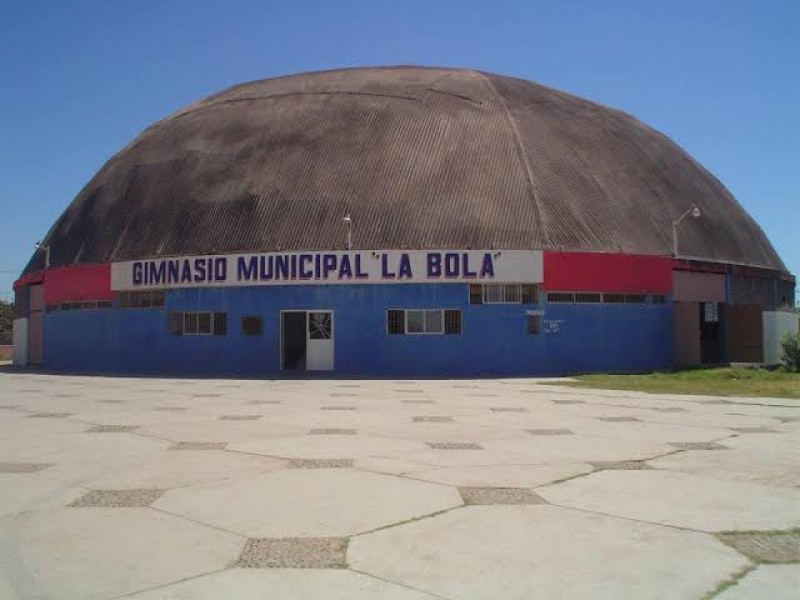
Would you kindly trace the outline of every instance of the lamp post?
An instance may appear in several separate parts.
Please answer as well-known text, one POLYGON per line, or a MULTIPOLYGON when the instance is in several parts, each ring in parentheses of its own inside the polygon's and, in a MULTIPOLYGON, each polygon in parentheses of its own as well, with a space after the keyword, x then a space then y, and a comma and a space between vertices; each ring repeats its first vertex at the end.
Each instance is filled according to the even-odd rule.
POLYGON ((45 250, 45 270, 49 269, 50 265, 50 244, 45 244, 41 241, 37 241, 34 245, 37 250, 45 250))
POLYGON ((673 257, 677 258, 678 254, 678 235, 677 228, 684 218, 690 215, 695 219, 701 217, 701 210, 693 203, 692 206, 677 219, 672 222, 673 253, 673 257))
POLYGON ((347 247, 348 251, 351 250, 352 240, 352 220, 349 212, 343 219, 347 227, 347 247))

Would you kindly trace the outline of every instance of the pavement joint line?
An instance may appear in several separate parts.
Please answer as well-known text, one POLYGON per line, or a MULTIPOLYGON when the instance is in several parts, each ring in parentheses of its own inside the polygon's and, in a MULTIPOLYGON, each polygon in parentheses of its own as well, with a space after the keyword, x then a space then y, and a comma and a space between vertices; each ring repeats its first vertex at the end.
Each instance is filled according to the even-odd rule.
POLYGON ((446 597, 434 592, 429 591, 418 588, 405 583, 384 578, 374 574, 356 569, 349 565, 346 569, 355 573, 367 576, 374 579, 410 590, 415 592, 424 594, 433 598, 441 600, 457 600, 454 598, 446 597))
POLYGON ((738 584, 738 582, 755 569, 757 568, 758 564, 750 562, 751 563, 741 568, 734 572, 727 578, 719 582, 716 587, 702 596, 700 600, 711 600, 726 590, 738 584))
POLYGON ((126 598, 130 598, 146 592, 155 591, 167 587, 207 576, 224 572, 231 569, 228 567, 223 568, 198 574, 193 575, 183 578, 171 581, 154 586, 139 589, 125 594, 112 596, 104 599, 105 600, 123 600, 126 598))
MULTIPOLYGON (((372 529, 359 532, 351 535, 350 538, 354 538, 363 536, 385 530, 436 517, 449 512, 463 508, 466 506, 461 498, 461 504, 459 505, 415 517, 380 526, 372 529)), ((448 487, 455 487, 443 483, 448 487)))
MULTIPOLYGON (((249 539, 249 536, 211 524, 201 521, 176 513, 174 513, 158 507, 150 505, 142 508, 153 510, 169 516, 182 519, 186 521, 225 533, 230 534, 243 539, 249 539)), ((180 486, 182 487, 189 487, 188 486, 180 486)), ((173 489, 179 489, 178 487, 173 489)))
MULTIPOLYGON (((707 531, 665 523, 650 521, 608 513, 605 512, 561 504, 545 499, 550 505, 565 509, 619 519, 627 521, 669 528, 681 531, 687 531, 702 534, 716 538, 715 534, 707 531)), ((555 485, 555 483, 538 486, 532 489, 537 489, 551 485, 555 485)), ((586 476, 598 473, 598 471, 594 471, 586 474, 586 476)))

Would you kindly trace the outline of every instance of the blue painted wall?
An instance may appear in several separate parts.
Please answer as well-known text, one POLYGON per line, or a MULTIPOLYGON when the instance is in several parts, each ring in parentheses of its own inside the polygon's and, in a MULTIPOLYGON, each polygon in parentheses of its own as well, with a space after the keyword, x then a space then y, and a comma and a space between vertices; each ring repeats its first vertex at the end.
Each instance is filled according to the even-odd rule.
POLYGON ((44 342, 45 366, 52 369, 96 372, 276 374, 280 367, 280 310, 328 309, 334 311, 335 372, 340 374, 432 376, 543 375, 598 371, 641 371, 670 368, 672 361, 672 305, 601 304, 469 305, 467 284, 409 285, 297 286, 184 289, 167 291, 165 309, 120 309, 56 311, 46 314, 44 342), (392 308, 445 308, 462 310, 462 335, 387 335, 386 310, 392 308), (227 336, 177 336, 168 334, 169 311, 222 311, 228 314, 227 336), (240 328, 240 317, 259 314, 263 320, 262 336, 242 336, 240 328), (532 309, 544 310, 542 334, 527 335, 525 313, 532 309))

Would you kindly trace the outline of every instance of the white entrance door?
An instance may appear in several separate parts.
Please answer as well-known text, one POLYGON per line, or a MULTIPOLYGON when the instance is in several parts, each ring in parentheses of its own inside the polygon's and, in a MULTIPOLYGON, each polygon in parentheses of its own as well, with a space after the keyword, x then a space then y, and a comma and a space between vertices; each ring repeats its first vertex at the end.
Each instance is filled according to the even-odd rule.
POLYGON ((306 370, 315 370, 319 371, 334 370, 334 335, 333 312, 329 311, 308 311, 307 316, 307 336, 306 359, 306 370))

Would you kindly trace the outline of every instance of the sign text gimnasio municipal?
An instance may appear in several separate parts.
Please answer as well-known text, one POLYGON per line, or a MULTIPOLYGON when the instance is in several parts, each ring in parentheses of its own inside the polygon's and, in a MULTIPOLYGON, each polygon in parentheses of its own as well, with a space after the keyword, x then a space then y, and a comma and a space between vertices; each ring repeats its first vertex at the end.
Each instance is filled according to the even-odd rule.
POLYGON ((360 251, 330 251, 257 253, 147 259, 113 263, 111 271, 112 290, 123 290, 223 286, 336 284, 378 284, 470 282, 483 283, 542 282, 542 251, 516 250, 398 250, 360 251))

